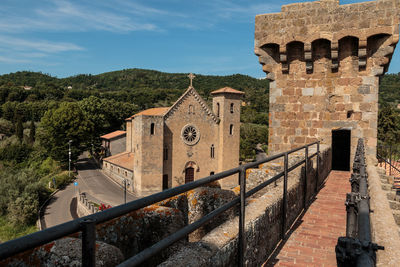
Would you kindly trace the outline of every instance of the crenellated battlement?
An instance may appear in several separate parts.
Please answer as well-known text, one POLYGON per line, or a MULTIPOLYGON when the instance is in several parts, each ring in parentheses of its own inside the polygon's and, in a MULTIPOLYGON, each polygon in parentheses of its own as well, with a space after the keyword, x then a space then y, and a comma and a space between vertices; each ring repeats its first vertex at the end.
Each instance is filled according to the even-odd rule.
POLYGON ((320 1, 292 4, 283 6, 281 13, 256 15, 255 40, 255 52, 258 56, 265 72, 270 73, 278 71, 275 65, 280 65, 281 71, 289 74, 290 59, 299 56, 294 43, 301 43, 301 59, 306 65, 306 70, 309 74, 314 71, 313 64, 316 58, 315 52, 321 44, 327 46, 326 57, 330 59, 331 63, 329 67, 332 71, 337 71, 340 65, 340 54, 345 52, 341 47, 347 38, 353 38, 352 54, 359 57, 358 65, 361 71, 366 69, 368 56, 375 59, 375 64, 382 68, 373 70, 376 75, 382 75, 386 70, 395 46, 399 39, 399 28, 400 0, 386 0, 344 5, 340 5, 338 0, 324 0, 320 1))

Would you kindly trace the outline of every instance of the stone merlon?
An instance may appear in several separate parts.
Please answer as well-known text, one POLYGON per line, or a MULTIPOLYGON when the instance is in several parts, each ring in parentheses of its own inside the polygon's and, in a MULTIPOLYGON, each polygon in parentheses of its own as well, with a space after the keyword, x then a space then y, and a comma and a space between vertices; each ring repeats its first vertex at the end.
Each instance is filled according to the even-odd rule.
POLYGON ((304 43, 304 57, 306 61, 311 60, 312 54, 312 43, 319 39, 325 39, 330 41, 331 45, 331 58, 333 62, 333 68, 337 67, 335 63, 338 56, 338 44, 340 39, 349 36, 358 38, 359 42, 358 55, 361 61, 367 56, 366 51, 368 38, 378 35, 387 35, 391 37, 387 44, 394 46, 392 48, 388 48, 384 56, 388 56, 388 60, 384 61, 381 65, 384 66, 388 64, 395 44, 399 41, 399 26, 400 0, 381 0, 354 4, 340 5, 338 0, 322 0, 320 1, 290 4, 283 6, 280 13, 257 15, 255 21, 255 52, 258 56, 265 72, 272 72, 269 65, 279 63, 286 64, 290 55, 287 54, 287 45, 294 41, 300 42, 304 43))

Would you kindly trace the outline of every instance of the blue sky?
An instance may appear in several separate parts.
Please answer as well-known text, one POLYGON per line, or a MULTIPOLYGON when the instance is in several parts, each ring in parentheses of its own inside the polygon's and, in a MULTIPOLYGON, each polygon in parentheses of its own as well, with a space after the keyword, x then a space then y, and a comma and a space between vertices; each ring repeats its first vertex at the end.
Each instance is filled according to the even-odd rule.
MULTIPOLYGON (((23 70, 40 71, 59 77, 64 77, 84 73, 95 74, 128 68, 140 68, 153 69, 168 72, 176 72, 221 75, 239 73, 257 77, 265 77, 253 51, 254 41, 254 19, 256 14, 279 12, 282 5, 301 1, 277 0, 204 0, 200 1, 188 0, 41 0, 1 0, 0 9, 0 74, 23 70)), ((389 72, 400 72, 400 59, 396 50, 389 72)), ((345 4, 364 1, 350 0, 341 0, 341 4, 345 4)))

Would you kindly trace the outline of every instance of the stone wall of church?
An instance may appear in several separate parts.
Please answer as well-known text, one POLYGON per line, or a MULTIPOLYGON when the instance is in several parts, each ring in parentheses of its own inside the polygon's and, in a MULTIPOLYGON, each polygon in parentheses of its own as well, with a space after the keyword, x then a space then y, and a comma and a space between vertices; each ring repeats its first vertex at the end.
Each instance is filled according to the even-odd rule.
POLYGON ((163 116, 151 116, 139 115, 134 118, 132 122, 133 124, 132 139, 134 158, 133 171, 134 169, 134 179, 133 190, 140 195, 145 195, 157 192, 162 191, 163 159, 164 122, 163 116))
POLYGON ((376 155, 379 77, 387 70, 391 56, 398 41, 398 21, 400 6, 400 0, 384 0, 348 5, 339 5, 339 0, 323 0, 312 2, 291 4, 283 7, 281 13, 261 15, 256 16, 255 39, 255 50, 270 82, 270 118, 269 151, 273 153, 300 146, 318 140, 325 144, 331 145, 332 130, 347 128, 351 130, 351 158, 353 158, 358 138, 364 138, 366 142, 366 155, 376 155))
POLYGON ((191 93, 184 100, 180 102, 165 120, 165 132, 164 147, 169 148, 168 159, 164 161, 164 169, 163 174, 167 175, 171 186, 174 187, 185 183, 185 168, 190 164, 195 169, 194 176, 194 180, 210 175, 210 172, 218 173, 218 155, 217 150, 219 146, 218 139, 218 125, 215 121, 200 104, 197 99, 195 94, 191 93), (190 145, 184 142, 182 135, 182 130, 186 125, 191 125, 195 127, 200 137, 197 143, 190 145), (211 146, 214 145, 214 157, 211 156, 211 146))

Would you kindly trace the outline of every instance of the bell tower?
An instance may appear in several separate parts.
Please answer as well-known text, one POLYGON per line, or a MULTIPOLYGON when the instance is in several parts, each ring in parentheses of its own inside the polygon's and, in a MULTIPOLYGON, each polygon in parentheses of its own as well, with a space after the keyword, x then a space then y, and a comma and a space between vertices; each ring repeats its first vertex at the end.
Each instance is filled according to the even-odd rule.
MULTIPOLYGON (((219 142, 216 151, 218 154, 218 172, 237 167, 239 163, 240 132, 240 114, 243 92, 227 87, 211 92, 213 96, 213 109, 214 113, 220 120, 218 138, 219 142)), ((237 185, 238 181, 236 176, 232 176, 219 181, 223 187, 232 187, 237 185)))

